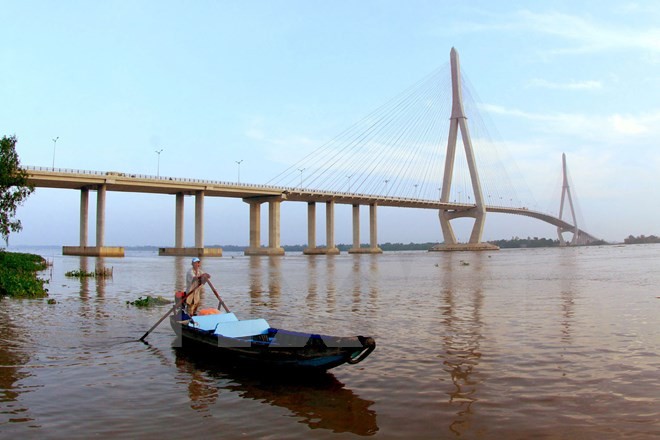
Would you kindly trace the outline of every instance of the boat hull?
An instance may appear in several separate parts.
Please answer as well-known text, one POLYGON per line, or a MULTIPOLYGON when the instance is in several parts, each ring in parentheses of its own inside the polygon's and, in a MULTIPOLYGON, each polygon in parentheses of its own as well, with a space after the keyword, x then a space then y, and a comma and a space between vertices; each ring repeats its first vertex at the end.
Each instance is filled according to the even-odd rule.
POLYGON ((171 325, 183 347, 201 351, 219 361, 237 363, 259 368, 273 368, 291 370, 324 371, 346 363, 357 364, 366 358, 376 347, 373 338, 360 336, 348 337, 339 337, 269 328, 267 333, 243 337, 226 337, 210 331, 201 330, 181 323, 174 315, 170 319, 171 325))

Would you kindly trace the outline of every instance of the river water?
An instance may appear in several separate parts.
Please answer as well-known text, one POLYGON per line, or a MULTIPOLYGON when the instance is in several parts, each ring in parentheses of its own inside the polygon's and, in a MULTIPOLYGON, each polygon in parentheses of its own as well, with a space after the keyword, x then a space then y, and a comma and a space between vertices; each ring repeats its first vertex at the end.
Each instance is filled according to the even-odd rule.
MULTIPOLYGON (((246 257, 239 254, 204 259, 202 266, 231 309, 241 318, 263 317, 274 327, 346 336, 359 334, 376 338, 377 348, 362 364, 341 366, 314 378, 282 378, 265 373, 262 377, 208 361, 173 346, 175 337, 166 320, 142 343, 135 341, 168 310, 166 305, 144 310, 125 303, 146 295, 171 297, 175 289, 181 289, 190 258, 159 257, 153 252, 127 251, 126 258, 108 259, 64 256, 56 249, 22 249, 43 255, 54 264, 40 275, 49 280, 50 297, 58 301, 2 299, 0 306, 0 435, 4 438, 129 438, 353 438, 357 437, 434 439, 471 438, 660 438, 660 244, 464 253, 393 252, 380 255, 246 257), (63 275, 73 269, 94 270, 95 266, 112 267, 113 278, 78 280, 63 275)), ((206 306, 218 305, 210 291, 204 298, 206 306)))

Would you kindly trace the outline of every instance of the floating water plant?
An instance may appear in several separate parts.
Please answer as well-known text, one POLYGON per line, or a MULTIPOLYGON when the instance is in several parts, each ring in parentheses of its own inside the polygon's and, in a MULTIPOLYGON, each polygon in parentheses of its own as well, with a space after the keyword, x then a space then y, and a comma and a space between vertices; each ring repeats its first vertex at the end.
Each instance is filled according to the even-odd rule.
POLYGON ((94 271, 86 272, 82 270, 74 270, 66 272, 64 276, 71 277, 79 278, 94 277, 103 278, 112 277, 113 273, 113 267, 105 268, 98 268, 94 271))
POLYGON ((126 305, 132 305, 138 307, 148 307, 160 305, 164 305, 172 303, 172 301, 165 298, 161 296, 153 297, 148 295, 145 297, 140 297, 134 301, 126 301, 126 305))

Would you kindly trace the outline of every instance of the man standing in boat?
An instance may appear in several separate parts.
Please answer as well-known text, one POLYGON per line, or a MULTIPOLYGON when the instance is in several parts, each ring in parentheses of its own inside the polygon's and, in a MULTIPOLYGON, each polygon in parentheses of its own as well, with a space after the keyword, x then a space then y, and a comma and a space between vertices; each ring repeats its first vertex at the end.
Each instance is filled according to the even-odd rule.
POLYGON ((204 273, 201 267, 201 263, 199 258, 195 257, 192 260, 192 266, 186 275, 186 292, 188 292, 188 296, 186 298, 187 312, 190 316, 194 316, 201 303, 201 296, 203 292, 203 285, 210 277, 209 273, 204 273))

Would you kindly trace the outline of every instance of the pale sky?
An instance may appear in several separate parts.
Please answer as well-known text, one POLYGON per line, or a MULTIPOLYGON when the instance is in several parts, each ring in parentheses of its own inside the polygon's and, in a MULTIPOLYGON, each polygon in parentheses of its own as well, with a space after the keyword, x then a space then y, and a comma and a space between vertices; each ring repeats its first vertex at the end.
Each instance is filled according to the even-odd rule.
MULTIPOLYGON (((562 152, 567 155, 573 193, 578 199, 582 229, 609 241, 621 241, 629 235, 660 235, 660 152, 660 9, 655 1, 421 1, 59 1, 0 0, 0 57, 0 135, 17 135, 21 164, 26 165, 231 181, 236 181, 240 159, 241 182, 264 183, 448 61, 452 46, 460 52, 462 70, 480 99, 480 112, 495 127, 494 140, 509 153, 541 210, 558 215, 562 152)), ((174 196, 108 193, 106 205, 106 246, 174 245, 174 196)), ((25 230, 10 236, 10 245, 78 245, 79 192, 39 188, 17 212, 25 230)), ((378 242, 442 242, 437 211, 380 207, 378 242)), ((248 244, 248 206, 240 200, 207 198, 205 205, 205 244, 248 244)), ((556 238, 555 228, 540 221, 493 213, 486 220, 484 240, 532 236, 556 238)), ((282 244, 306 243, 306 204, 290 202, 282 206, 282 244)), ((336 210, 336 243, 351 243, 350 207, 341 205, 336 210)), ((194 243, 193 198, 186 198, 186 245, 194 243)), ((455 226, 459 240, 468 239, 471 222, 459 221, 455 226)), ((317 243, 324 243, 323 210, 318 211, 317 243)), ((90 241, 94 238, 95 194, 90 199, 90 241)), ((365 225, 361 234, 365 243, 369 236, 365 225)))

